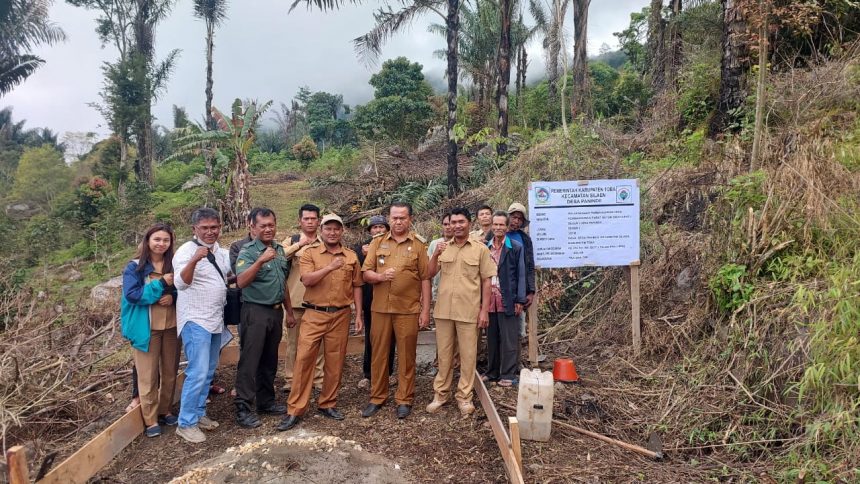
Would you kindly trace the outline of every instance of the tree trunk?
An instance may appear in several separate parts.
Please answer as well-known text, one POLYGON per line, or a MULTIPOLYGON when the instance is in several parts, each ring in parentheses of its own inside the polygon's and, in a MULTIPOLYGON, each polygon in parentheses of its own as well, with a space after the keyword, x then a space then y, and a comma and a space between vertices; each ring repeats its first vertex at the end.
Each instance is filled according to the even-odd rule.
POLYGON ((448 0, 447 4, 448 8, 446 20, 447 52, 447 69, 446 73, 448 82, 447 105, 448 110, 447 127, 448 142, 446 151, 448 195, 450 199, 459 194, 457 144, 455 137, 454 128, 456 121, 458 66, 459 0, 448 0))
POLYGON ((682 31, 680 23, 680 17, 682 10, 682 0, 672 0, 672 14, 669 32, 668 61, 666 76, 668 85, 673 87, 677 87, 678 74, 681 67, 683 54, 682 49, 683 45, 682 40, 682 31))
POLYGON ((647 42, 648 50, 648 71, 651 75, 651 84, 652 90, 656 93, 660 91, 664 86, 666 67, 665 40, 665 23, 662 17, 663 0, 652 0, 650 6, 650 14, 648 22, 648 38, 647 42))
MULTIPOLYGON (((205 109, 204 113, 206 129, 210 131, 217 129, 216 123, 212 113, 213 87, 213 61, 214 39, 214 23, 206 20, 206 63, 205 109)), ((213 179, 214 161, 209 149, 204 157, 206 176, 211 180, 213 179)))
POLYGON ((574 35, 575 39, 573 67, 573 91, 571 97, 571 104, 572 118, 583 116, 587 117, 588 91, 587 43, 587 33, 588 11, 590 0, 573 0, 574 12, 574 35))
POLYGON ((222 204, 222 218, 224 222, 226 230, 234 230, 244 227, 247 214, 250 212, 250 176, 248 162, 243 154, 239 153, 236 156, 236 165, 232 175, 226 196, 222 204))
POLYGON ((507 150, 507 146, 506 139, 508 135, 508 89, 510 78, 511 32, 512 0, 500 0, 499 4, 501 17, 500 32, 500 41, 498 55, 498 73, 497 96, 498 121, 497 128, 501 141, 497 146, 497 154, 501 156, 505 154, 507 150))
POLYGON ((730 113, 742 105, 746 96, 746 88, 744 80, 744 76, 748 68, 748 46, 744 38, 747 28, 746 22, 736 0, 722 0, 723 20, 721 71, 719 97, 716 111, 709 124, 708 134, 712 137, 727 128, 731 117, 730 113))
POLYGON ((764 109, 766 97, 766 91, 765 87, 767 78, 768 50, 769 14, 769 5, 767 1, 759 0, 760 11, 761 15, 759 33, 759 69, 756 90, 756 99, 754 129, 753 143, 751 157, 750 170, 757 170, 761 163, 761 155, 764 130, 764 109))
POLYGON ((134 30, 135 46, 133 55, 139 56, 138 62, 135 63, 134 70, 143 94, 139 107, 138 116, 135 123, 138 153, 138 168, 137 172, 138 180, 151 186, 153 181, 152 170, 153 159, 152 126, 151 106, 154 95, 150 70, 153 64, 154 52, 154 36, 152 20, 152 0, 138 0, 138 6, 134 23, 134 30))

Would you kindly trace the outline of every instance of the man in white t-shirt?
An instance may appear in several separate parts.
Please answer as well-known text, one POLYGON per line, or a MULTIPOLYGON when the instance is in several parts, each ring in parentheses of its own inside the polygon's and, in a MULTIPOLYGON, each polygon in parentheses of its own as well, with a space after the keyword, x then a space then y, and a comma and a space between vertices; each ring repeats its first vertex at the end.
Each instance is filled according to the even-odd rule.
POLYGON ((212 430, 218 427, 218 423, 206 416, 206 400, 219 358, 221 346, 233 336, 226 329, 223 321, 228 279, 234 277, 231 270, 228 250, 220 247, 217 241, 220 236, 221 224, 219 214, 211 208, 198 208, 191 217, 194 240, 185 243, 176 252, 173 259, 175 277, 174 284, 178 290, 177 305, 177 330, 182 341, 188 365, 185 371, 186 377, 182 390, 177 435, 192 443, 204 442, 206 438, 201 429, 212 430))

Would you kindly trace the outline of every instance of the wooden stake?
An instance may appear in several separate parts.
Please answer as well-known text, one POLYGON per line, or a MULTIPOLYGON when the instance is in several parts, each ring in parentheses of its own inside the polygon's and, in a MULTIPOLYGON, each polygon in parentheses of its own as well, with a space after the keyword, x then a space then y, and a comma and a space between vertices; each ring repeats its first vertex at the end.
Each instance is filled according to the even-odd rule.
POLYGON ((30 484, 28 465, 26 458, 26 452, 24 447, 20 445, 16 445, 7 450, 6 454, 7 468, 7 476, 9 484, 30 484))
POLYGON ((634 261, 630 266, 630 288, 632 312, 632 326, 633 344, 635 353, 639 354, 641 350, 641 329, 640 306, 640 272, 639 261, 634 261))
POLYGON ((553 424, 576 432, 626 449, 640 454, 656 460, 662 459, 663 456, 662 452, 654 452, 637 445, 627 443, 598 433, 592 432, 582 428, 553 419, 553 424))
POLYGON ((503 459, 510 483, 513 484, 521 484, 524 482, 521 469, 517 463, 512 449, 511 442, 503 426, 502 421, 480 376, 475 370, 475 389, 492 430, 498 447, 503 459))
POLYGON ((528 350, 528 356, 530 364, 534 368, 538 368, 538 354, 537 331, 538 320, 537 316, 538 298, 536 294, 532 302, 527 311, 527 318, 528 350))
POLYGON ((508 417, 510 433, 511 446, 517 465, 522 473, 522 459, 520 435, 517 417, 508 417))

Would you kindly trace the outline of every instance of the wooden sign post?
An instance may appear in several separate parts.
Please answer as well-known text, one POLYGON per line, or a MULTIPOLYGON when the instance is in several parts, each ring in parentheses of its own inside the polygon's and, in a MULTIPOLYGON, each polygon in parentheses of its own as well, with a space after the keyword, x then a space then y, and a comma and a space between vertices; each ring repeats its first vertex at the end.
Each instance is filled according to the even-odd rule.
POLYGON ((630 276, 630 288, 631 306, 632 328, 632 339, 634 348, 634 352, 638 355, 641 351, 641 329, 640 306, 640 261, 635 261, 629 266, 630 276))
POLYGON ((538 348, 537 335, 538 317, 537 319, 538 298, 536 294, 532 303, 527 310, 527 324, 528 346, 528 356, 530 365, 534 368, 538 368, 538 348))

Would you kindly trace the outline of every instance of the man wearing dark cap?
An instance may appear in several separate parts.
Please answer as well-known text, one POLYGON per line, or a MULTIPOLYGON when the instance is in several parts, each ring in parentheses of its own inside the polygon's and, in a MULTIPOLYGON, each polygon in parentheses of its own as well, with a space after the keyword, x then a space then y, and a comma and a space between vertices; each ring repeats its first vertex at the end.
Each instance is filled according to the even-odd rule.
POLYGON ((363 331, 361 299, 363 283, 361 269, 355 252, 341 244, 344 229, 342 218, 332 213, 322 218, 321 243, 305 250, 300 261, 301 281, 306 288, 302 305, 305 309, 300 327, 293 377, 293 383, 288 400, 288 414, 276 428, 280 431, 286 431, 294 427, 310 406, 314 365, 320 346, 324 342, 325 349, 323 386, 318 399, 318 412, 324 416, 336 420, 344 420, 344 416, 336 407, 349 333, 351 304, 355 303, 355 331, 363 331))
MULTIPOLYGON (((363 378, 358 384, 358 388, 366 388, 370 386, 371 372, 372 350, 370 331, 372 321, 371 314, 371 308, 373 297, 373 285, 369 283, 365 283, 363 287, 363 299, 362 303, 364 318, 364 333, 363 378)), ((383 215, 371 216, 367 227, 371 238, 363 243, 356 244, 353 248, 357 255, 360 264, 363 265, 371 243, 376 238, 384 234, 390 230, 389 224, 383 215)), ((389 356, 389 376, 393 373, 395 352, 396 344, 394 338, 391 342, 389 356)))

